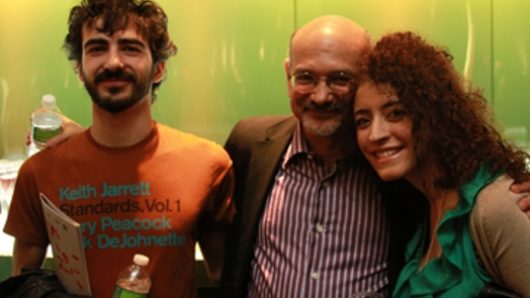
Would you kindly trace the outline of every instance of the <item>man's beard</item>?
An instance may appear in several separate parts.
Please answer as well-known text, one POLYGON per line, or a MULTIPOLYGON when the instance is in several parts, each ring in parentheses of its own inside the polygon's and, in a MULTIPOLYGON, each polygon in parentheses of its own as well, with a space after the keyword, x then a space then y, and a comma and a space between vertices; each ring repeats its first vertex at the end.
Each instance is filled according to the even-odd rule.
POLYGON ((126 110, 141 100, 150 91, 151 80, 147 80, 143 82, 139 81, 136 75, 121 69, 116 71, 112 71, 105 69, 104 71, 95 76, 94 80, 92 81, 87 80, 83 72, 82 74, 85 79, 85 87, 93 102, 101 108, 111 113, 118 113, 126 110), (126 98, 116 98, 125 87, 113 88, 108 89, 110 96, 104 97, 97 91, 97 85, 102 82, 109 79, 128 80, 132 86, 132 90, 130 96, 126 98))
POLYGON ((333 135, 342 127, 343 123, 343 119, 340 117, 335 117, 324 122, 320 121, 313 121, 311 118, 303 119, 302 124, 305 129, 309 132, 317 136, 324 137, 328 137, 333 135))
POLYGON ((309 110, 307 109, 317 110, 319 109, 325 111, 336 111, 340 112, 334 117, 325 121, 319 120, 315 120, 305 115, 302 116, 302 124, 305 129, 309 132, 317 136, 324 137, 328 137, 333 135, 339 131, 343 126, 346 120, 345 115, 341 113, 349 102, 337 101, 330 103, 323 106, 319 106, 315 104, 310 102, 304 105, 304 109, 309 110))

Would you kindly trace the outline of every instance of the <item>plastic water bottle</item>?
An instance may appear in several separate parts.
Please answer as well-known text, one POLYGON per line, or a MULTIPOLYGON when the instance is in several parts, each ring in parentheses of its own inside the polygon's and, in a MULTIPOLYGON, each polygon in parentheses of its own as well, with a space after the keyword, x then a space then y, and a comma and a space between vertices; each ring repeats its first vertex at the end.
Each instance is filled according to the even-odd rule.
POLYGON ((143 298, 147 297, 151 286, 151 281, 150 276, 146 268, 149 262, 149 258, 147 256, 140 254, 135 254, 133 258, 133 263, 126 268, 119 274, 114 292, 112 298, 143 298))
POLYGON ((42 97, 41 103, 37 109, 31 114, 31 141, 28 150, 28 155, 30 156, 42 149, 47 141, 51 138, 61 133, 62 119, 60 110, 57 105, 55 96, 47 94, 42 97))

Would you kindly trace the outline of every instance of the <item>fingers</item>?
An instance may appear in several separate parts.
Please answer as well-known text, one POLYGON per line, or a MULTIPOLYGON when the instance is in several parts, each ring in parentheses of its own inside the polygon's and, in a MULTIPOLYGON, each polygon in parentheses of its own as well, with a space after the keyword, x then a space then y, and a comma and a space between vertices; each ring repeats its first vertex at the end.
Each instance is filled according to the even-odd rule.
POLYGON ((81 133, 85 131, 85 128, 65 116, 63 116, 62 132, 58 135, 52 138, 46 142, 47 147, 48 146, 55 146, 60 143, 65 141, 75 135, 81 133))
POLYGON ((26 137, 26 141, 25 145, 28 146, 31 144, 31 128, 28 128, 27 130, 26 137))
POLYGON ((519 200, 517 203, 521 210, 525 212, 530 216, 530 195, 527 196, 519 200))
POLYGON ((530 181, 526 181, 524 182, 515 184, 515 183, 510 186, 510 190, 515 193, 526 193, 524 192, 530 193, 530 181))
POLYGON ((46 142, 46 146, 50 146, 51 147, 55 146, 71 137, 67 135, 65 135, 64 130, 62 133, 58 135, 53 137, 46 142))

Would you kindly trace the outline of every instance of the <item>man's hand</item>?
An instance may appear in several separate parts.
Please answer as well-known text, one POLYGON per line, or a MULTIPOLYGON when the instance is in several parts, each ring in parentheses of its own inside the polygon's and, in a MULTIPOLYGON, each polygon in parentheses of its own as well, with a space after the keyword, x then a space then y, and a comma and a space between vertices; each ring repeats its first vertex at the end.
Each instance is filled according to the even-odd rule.
POLYGON ((528 195, 519 200, 518 205, 522 211, 526 213, 529 218, 530 218, 530 181, 520 183, 511 185, 510 190, 515 193, 528 193, 528 195))
POLYGON ((64 141, 77 134, 81 133, 85 131, 85 128, 80 125, 69 118, 63 115, 62 116, 62 133, 52 138, 46 142, 46 146, 54 146, 64 141))
POLYGON ((41 268, 46 252, 46 246, 41 246, 33 244, 28 243, 15 238, 12 261, 12 276, 15 276, 21 274, 23 268, 30 269, 37 269, 41 268))

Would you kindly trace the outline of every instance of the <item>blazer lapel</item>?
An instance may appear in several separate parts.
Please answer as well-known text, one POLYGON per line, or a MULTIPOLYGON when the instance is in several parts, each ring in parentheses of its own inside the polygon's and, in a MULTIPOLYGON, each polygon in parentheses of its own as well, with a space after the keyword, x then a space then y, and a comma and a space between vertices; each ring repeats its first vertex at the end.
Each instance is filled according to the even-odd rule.
POLYGON ((293 132, 296 126, 296 118, 290 117, 269 128, 266 133, 266 139, 257 141, 254 145, 252 156, 250 163, 247 184, 248 186, 245 195, 245 203, 246 217, 245 222, 249 224, 249 232, 253 233, 257 230, 265 203, 273 183, 275 175, 283 154, 292 137, 293 132))

